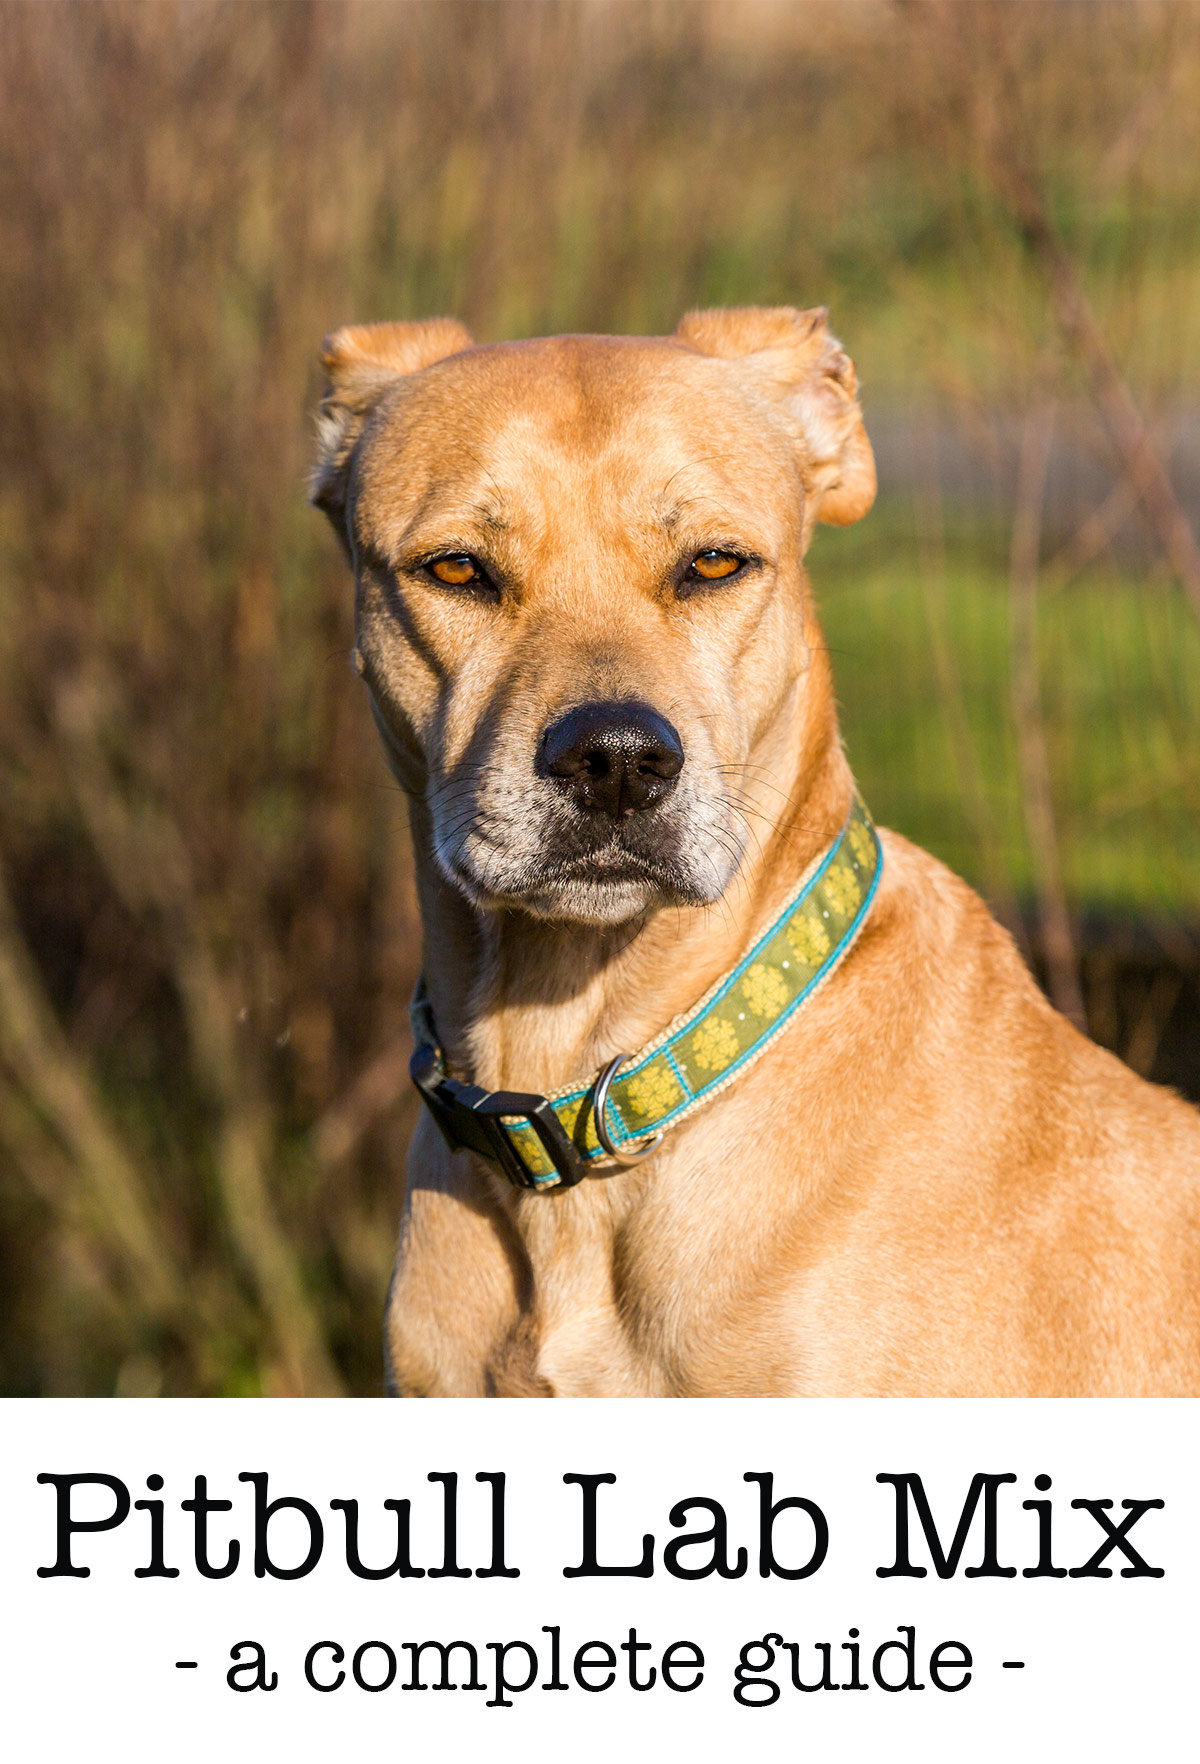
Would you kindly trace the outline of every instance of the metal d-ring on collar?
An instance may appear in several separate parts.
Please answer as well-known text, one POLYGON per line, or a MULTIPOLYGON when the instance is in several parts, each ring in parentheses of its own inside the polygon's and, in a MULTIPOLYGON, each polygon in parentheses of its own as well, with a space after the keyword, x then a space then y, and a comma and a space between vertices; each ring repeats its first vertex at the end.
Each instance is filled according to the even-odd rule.
POLYGON ((605 1066, 596 1083, 593 1102, 593 1115, 596 1134, 602 1148, 607 1155, 623 1166, 636 1165, 653 1152, 662 1141, 663 1133, 658 1131, 633 1149, 621 1148, 612 1142, 605 1122, 605 1112, 609 1088, 620 1067, 632 1057, 627 1052, 618 1055, 605 1066))

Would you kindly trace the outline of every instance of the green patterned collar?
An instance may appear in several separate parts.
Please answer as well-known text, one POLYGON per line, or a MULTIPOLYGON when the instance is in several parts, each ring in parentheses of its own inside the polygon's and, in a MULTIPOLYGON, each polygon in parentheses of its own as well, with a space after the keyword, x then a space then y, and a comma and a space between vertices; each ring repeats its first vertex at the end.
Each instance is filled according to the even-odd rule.
POLYGON ((452 1149, 469 1149, 488 1159, 519 1187, 549 1190, 572 1186, 584 1176, 611 1174, 613 1164, 634 1163, 654 1149, 664 1129, 685 1118, 755 1061, 846 956, 864 924, 882 874, 882 847, 865 806, 857 798, 840 835, 807 871, 778 918, 731 973, 638 1054, 618 1058, 587 1082, 544 1097, 533 1093, 489 1092, 447 1076, 430 1003, 421 982, 413 1002, 413 1079, 452 1149))

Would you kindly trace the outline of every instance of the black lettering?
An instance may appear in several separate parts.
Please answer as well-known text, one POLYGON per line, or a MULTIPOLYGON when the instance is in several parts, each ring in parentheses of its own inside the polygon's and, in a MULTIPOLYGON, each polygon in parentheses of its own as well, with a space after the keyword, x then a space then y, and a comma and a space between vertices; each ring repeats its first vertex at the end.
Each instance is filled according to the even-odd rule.
POLYGON ((241 1472, 237 1480, 253 1484, 255 1494, 255 1530, 254 1573, 259 1579, 268 1576, 285 1580, 294 1580, 306 1576, 320 1559, 323 1546, 323 1526, 316 1509, 307 1501, 299 1497, 284 1496, 268 1503, 267 1496, 268 1474, 241 1472), (296 1511, 304 1518, 309 1530, 309 1548, 302 1562, 291 1568, 279 1567, 271 1558, 268 1546, 268 1529, 271 1518, 284 1509, 296 1511))
POLYGON ((212 1579, 223 1579, 234 1573, 240 1558, 240 1545, 236 1539, 231 1540, 225 1564, 219 1568, 211 1565, 208 1558, 208 1517, 211 1512, 232 1510, 232 1501, 208 1498, 206 1476, 197 1475, 194 1482, 194 1498, 180 1502, 182 1510, 194 1513, 194 1552, 196 1568, 202 1576, 212 1579))
MULTIPOLYGON (((663 1682, 672 1691, 686 1693, 698 1688, 703 1681, 704 1656, 699 1646, 686 1640, 681 1640, 670 1645, 663 1653, 661 1665, 663 1682), (690 1683, 677 1682, 675 1675, 680 1672, 691 1672, 693 1676, 690 1683), (688 1657, 683 1657, 685 1649, 688 1657)), ((650 1688, 646 1687, 635 1684, 634 1688, 650 1688)), ((650 1682, 654 1682, 652 1670, 650 1682)))
POLYGON ((841 1644, 842 1648, 850 1654, 851 1664, 851 1678, 848 1682, 839 1687, 844 1690, 853 1690, 870 1688, 860 1678, 860 1657, 859 1630, 853 1627, 848 1630, 849 1640, 841 1644))
POLYGON ((972 1656, 967 1645, 954 1641, 947 1641, 937 1646, 931 1655, 929 1669, 931 1681, 938 1690, 953 1693, 965 1688, 971 1681, 972 1656), (959 1684, 944 1683, 943 1675, 948 1671, 965 1673, 959 1684), (960 1659, 942 1658, 952 1649, 957 1650, 960 1659))
POLYGON ((600 1641, 594 1641, 582 1645, 576 1652, 573 1665, 574 1676, 581 1689, 591 1692, 601 1692, 611 1687, 615 1680, 615 1653, 609 1645, 600 1641), (593 1671, 607 1671, 607 1676, 602 1683, 589 1683, 583 1674, 593 1671), (598 1651, 601 1657, 592 1660, 587 1657, 593 1650, 598 1651))
MULTIPOLYGON (((1067 1570, 1055 1567, 1052 1557, 1052 1506, 1049 1501, 1022 1501, 1023 1510, 1035 1512, 1038 1516, 1039 1538, 1039 1560, 1035 1568, 1025 1568, 1022 1572, 1023 1578, 1050 1577, 1059 1578, 1066 1577, 1067 1570)), ((1034 1487, 1043 1493, 1051 1488, 1051 1478, 1043 1473, 1034 1478, 1034 1487)))
POLYGON ((538 1665, 536 1653, 528 1643, 521 1641, 486 1643, 487 1648, 495 1655, 494 1696, 488 1699, 486 1707, 513 1707, 512 1700, 504 1694, 509 1691, 523 1692, 529 1689, 537 1675, 538 1665), (526 1679, 521 1683, 507 1680, 506 1667, 508 1654, 517 1650, 523 1651, 529 1664, 526 1679))
POLYGON ((782 1637, 770 1631, 759 1641, 748 1642, 742 1646, 734 1673, 734 1699, 742 1706, 753 1708, 770 1707, 780 1698, 780 1688, 773 1680, 764 1676, 773 1668, 776 1656, 774 1644, 782 1645, 782 1637), (757 1663, 749 1658, 753 1650, 766 1657, 757 1663), (761 1691, 764 1695, 752 1694, 761 1691))
POLYGON ((453 1690, 459 1688, 471 1690, 482 1690, 487 1688, 478 1676, 478 1658, 474 1645, 465 1641, 455 1641, 445 1645, 434 1640, 418 1643, 405 1643, 401 1645, 410 1652, 410 1680, 400 1687, 406 1691, 415 1690, 422 1691, 430 1687, 420 1681, 419 1671, 421 1654, 429 1647, 440 1655, 441 1668, 440 1682, 431 1687, 437 1690, 453 1690), (449 1662, 451 1653, 458 1648, 463 1649, 468 1657, 470 1668, 468 1679, 460 1686, 449 1679, 449 1662))
POLYGON ((443 1487, 443 1562, 441 1568, 430 1568, 429 1578, 455 1577, 469 1579, 471 1570, 457 1566, 457 1473, 444 1473, 436 1472, 427 1474, 427 1480, 441 1483, 443 1487))
MULTIPOLYGON (((637 1653, 651 1651, 651 1644, 638 1640, 636 1629, 630 1626, 627 1640, 618 1646, 629 1655, 629 1686, 636 1691, 646 1691, 653 1687, 656 1680, 656 1669, 651 1665, 646 1681, 639 1680, 637 1673, 637 1653)), ((665 1657, 664 1657, 664 1678, 666 1670, 665 1657)))
POLYGON ((683 1526, 691 1509, 705 1510, 713 1522, 710 1529, 685 1534, 664 1546, 663 1567, 674 1577, 689 1580, 703 1579, 715 1572, 722 1577, 729 1579, 742 1577, 746 1571, 748 1559, 746 1549, 738 1548, 733 1565, 729 1563, 726 1514, 720 1503, 701 1497, 681 1501, 670 1509, 669 1522, 676 1527, 683 1526), (709 1559, 693 1567, 684 1566, 679 1559, 681 1550, 703 1543, 712 1543, 712 1550, 709 1559))
POLYGON ((267 1673, 265 1651, 260 1643, 248 1640, 234 1645, 230 1651, 230 1659, 237 1662, 243 1650, 252 1650, 249 1660, 233 1664, 227 1674, 227 1685, 241 1694, 257 1690, 272 1691, 278 1686, 278 1676, 275 1672, 267 1673), (243 1675, 248 1676, 248 1683, 239 1682, 243 1675))
POLYGON ((926 1687, 916 1679, 915 1647, 915 1629, 911 1626, 898 1626, 898 1633, 907 1639, 900 1641, 889 1640, 878 1647, 873 1655, 872 1668, 875 1683, 887 1692, 898 1692, 908 1690, 921 1691, 926 1687), (905 1661, 904 1678, 898 1683, 891 1682, 884 1675, 882 1668, 883 1658, 892 1650, 898 1650, 905 1661))
POLYGON ((1016 1482, 1014 1473, 976 1474, 972 1479, 949 1552, 943 1551, 920 1476, 912 1473, 899 1474, 883 1473, 876 1477, 877 1482, 894 1484, 896 1499, 896 1561, 891 1568, 876 1568, 880 1578, 899 1576, 926 1577, 927 1569, 911 1564, 909 1553, 908 1495, 917 1512, 937 1575, 944 1579, 952 1577, 957 1570, 981 1494, 984 1498, 984 1555, 979 1566, 965 1569, 965 1577, 1016 1577, 1016 1568, 1000 1566, 997 1559, 997 1492, 1002 1484, 1016 1482))
POLYGON ((773 1474, 767 1473, 745 1473, 744 1480, 759 1484, 760 1520, 759 1574, 764 1578, 774 1576, 792 1580, 804 1579, 815 1573, 822 1565, 827 1554, 829 1542, 828 1524, 822 1510, 804 1497, 791 1496, 772 1503, 773 1474), (799 1568, 789 1568, 778 1562, 773 1550, 773 1527, 778 1514, 790 1508, 804 1513, 812 1523, 814 1536, 812 1550, 806 1563, 799 1568))
POLYGON ((551 1663, 549 1680, 540 1687, 544 1691, 569 1689, 567 1683, 561 1678, 560 1663, 560 1653, 561 1635, 560 1626, 542 1626, 544 1632, 551 1637, 551 1663))
POLYGON ((565 1473, 563 1482, 579 1484, 583 1495, 583 1559, 578 1567, 563 1569, 565 1578, 619 1576, 649 1578, 653 1573, 654 1538, 652 1534, 643 1535, 643 1551, 640 1563, 623 1566, 603 1566, 599 1564, 597 1554, 597 1492, 599 1486, 617 1482, 613 1473, 593 1474, 565 1473))
MULTIPOLYGON (((156 1577, 177 1578, 180 1571, 166 1566, 164 1560, 164 1505, 162 1501, 143 1501, 134 1502, 135 1510, 149 1512, 151 1531, 151 1560, 146 1567, 133 1570, 136 1578, 156 1577)), ((147 1486, 153 1493, 162 1490, 163 1478, 156 1473, 147 1477, 147 1486)))
POLYGON ((344 1652, 340 1645, 331 1641, 321 1641, 311 1647, 305 1657, 304 1670, 306 1680, 311 1687, 318 1691, 327 1693, 337 1690, 343 1683, 346 1677, 344 1670, 339 1670, 333 1681, 329 1683, 322 1683, 315 1678, 313 1670, 316 1655, 326 1649, 330 1651, 333 1664, 338 1665, 344 1660, 344 1652))
POLYGON ((410 1556, 410 1501, 406 1499, 386 1499, 383 1503, 384 1509, 397 1514, 397 1551, 392 1563, 383 1568, 369 1568, 362 1563, 359 1548, 359 1506, 357 1500, 330 1500, 331 1509, 343 1511, 345 1515, 347 1566, 355 1576, 369 1580, 383 1580, 394 1575, 404 1578, 424 1577, 424 1568, 412 1566, 410 1556))
POLYGON ((519 1578, 519 1569, 506 1567, 504 1560, 505 1536, 505 1494, 506 1478, 504 1473, 485 1473, 476 1473, 475 1481, 491 1483, 492 1491, 491 1514, 492 1558, 489 1567, 474 1570, 477 1578, 501 1577, 510 1578, 519 1578))
POLYGON ((373 1640, 362 1643, 356 1650, 352 1660, 352 1675, 356 1684, 362 1689, 372 1693, 383 1691, 390 1687, 396 1677, 397 1663, 395 1653, 389 1645, 381 1641, 373 1640), (362 1675, 362 1658, 371 1650, 378 1650, 383 1654, 385 1662, 385 1676, 378 1682, 371 1683, 362 1675))
POLYGON ((72 1562, 71 1543, 75 1533, 105 1531, 114 1529, 124 1522, 130 1510, 130 1497, 126 1485, 118 1479, 103 1473, 56 1474, 44 1473, 37 1476, 38 1484, 53 1484, 56 1490, 56 1559, 53 1567, 38 1567, 38 1578, 67 1577, 88 1578, 91 1570, 86 1566, 76 1567, 72 1562), (114 1497, 113 1511, 106 1519, 86 1520, 72 1518, 71 1498, 74 1488, 87 1484, 107 1488, 114 1497))
POLYGON ((1114 1548, 1119 1548, 1131 1565, 1120 1570, 1122 1578, 1146 1577, 1161 1578, 1166 1571, 1150 1565, 1129 1542, 1128 1533, 1147 1511, 1163 1509, 1165 1503, 1161 1500, 1123 1500, 1121 1504, 1127 1516, 1117 1527, 1106 1517, 1113 1504, 1112 1500, 1096 1500, 1080 1499, 1071 1501, 1072 1508, 1087 1510, 1106 1534, 1105 1540, 1088 1562, 1069 1571, 1070 1577, 1111 1577, 1111 1570, 1100 1565, 1114 1548))
POLYGON ((782 1644, 791 1656, 791 1675, 794 1688, 807 1693, 818 1691, 840 1691, 841 1686, 833 1682, 831 1666, 832 1644, 828 1642, 812 1644, 822 1659, 822 1669, 820 1681, 814 1684, 802 1681, 798 1666, 799 1644, 795 1643, 782 1644))

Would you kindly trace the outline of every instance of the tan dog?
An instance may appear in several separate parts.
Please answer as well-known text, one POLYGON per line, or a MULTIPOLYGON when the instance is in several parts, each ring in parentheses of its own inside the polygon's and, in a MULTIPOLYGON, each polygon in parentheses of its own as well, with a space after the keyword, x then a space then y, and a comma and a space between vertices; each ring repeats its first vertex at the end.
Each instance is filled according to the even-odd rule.
MULTIPOLYGON (((357 576, 358 660, 395 774, 410 795, 429 992, 449 1072, 487 1088, 550 1092, 649 1042, 738 963, 845 821, 853 790, 803 560, 815 521, 854 522, 874 500, 874 467, 849 362, 818 311, 749 309, 690 314, 671 339, 567 337, 477 348, 454 321, 348 328, 330 339, 315 495, 346 543, 357 576)), ((411 1147, 407 1209, 386 1324, 390 1382, 405 1395, 1111 1395, 1200 1393, 1200 1115, 1085 1040, 1049 1007, 982 901, 930 856, 888 833, 881 885, 851 953, 752 1066, 673 1128, 647 1160, 547 1194, 517 1189, 475 1154, 449 1151, 424 1115, 411 1147)))

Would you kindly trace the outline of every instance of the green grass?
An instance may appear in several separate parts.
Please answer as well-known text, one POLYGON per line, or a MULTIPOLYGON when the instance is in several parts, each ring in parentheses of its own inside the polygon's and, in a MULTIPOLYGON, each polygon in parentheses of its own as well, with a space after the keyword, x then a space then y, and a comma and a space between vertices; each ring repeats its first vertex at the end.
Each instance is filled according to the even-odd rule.
MULTIPOLYGON (((985 544, 950 540, 943 571, 923 569, 897 515, 883 509, 853 532, 821 535, 809 558, 841 704, 843 732, 852 764, 876 817, 910 836, 988 893, 988 839, 1018 900, 1033 891, 1011 704, 1009 596, 1006 568, 985 544), (947 681, 963 706, 958 739, 947 681)), ((1095 571, 1041 600, 1038 632, 1043 702, 1064 882, 1076 909, 1125 915, 1169 914, 1200 920, 1200 627, 1173 583, 1095 571)))

